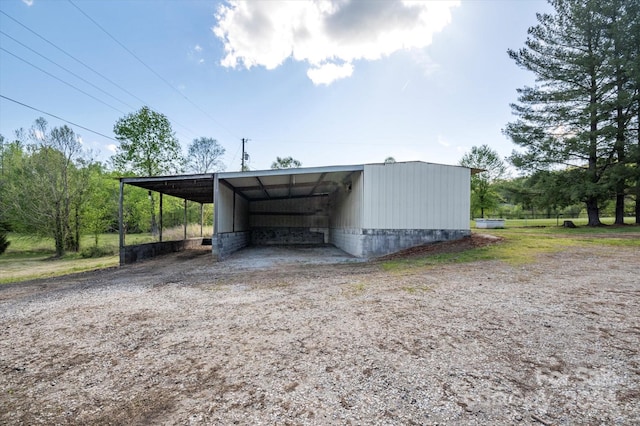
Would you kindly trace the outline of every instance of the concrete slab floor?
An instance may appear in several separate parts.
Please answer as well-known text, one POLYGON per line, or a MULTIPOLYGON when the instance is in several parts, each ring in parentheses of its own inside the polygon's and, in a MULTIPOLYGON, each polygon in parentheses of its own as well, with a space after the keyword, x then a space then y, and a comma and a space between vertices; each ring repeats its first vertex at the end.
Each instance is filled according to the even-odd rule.
POLYGON ((239 269, 265 269, 283 265, 327 264, 346 263, 354 263, 365 262, 366 259, 357 258, 331 245, 325 245, 321 246, 252 246, 244 248, 236 252, 225 258, 222 262, 225 267, 236 267, 239 269))

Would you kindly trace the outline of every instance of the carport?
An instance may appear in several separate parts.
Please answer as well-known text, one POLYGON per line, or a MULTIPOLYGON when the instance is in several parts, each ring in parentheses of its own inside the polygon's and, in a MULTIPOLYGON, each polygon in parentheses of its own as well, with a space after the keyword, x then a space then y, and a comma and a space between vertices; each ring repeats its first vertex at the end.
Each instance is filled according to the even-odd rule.
POLYGON ((213 234, 211 238, 213 255, 220 258, 248 245, 319 245, 329 243, 329 226, 331 209, 330 196, 341 191, 349 191, 353 175, 362 173, 364 165, 274 170, 149 177, 120 178, 120 263, 125 264, 157 255, 186 249, 191 244, 201 244, 203 240, 190 242, 186 239, 186 211, 187 201, 203 204, 214 204, 213 234), (160 217, 159 242, 133 246, 125 246, 125 234, 123 228, 123 205, 126 184, 159 193, 160 217), (185 236, 183 241, 163 241, 162 230, 163 194, 183 199, 185 204, 185 236))
MULTIPOLYGON (((356 257, 365 258, 380 256, 423 244, 457 239, 470 235, 470 175, 477 171, 464 167, 414 161, 402 163, 320 167, 143 178, 121 178, 120 226, 121 231, 121 263, 129 263, 127 252, 135 250, 124 246, 124 236, 122 232, 122 194, 126 184, 184 199, 186 204, 188 200, 203 204, 214 203, 213 233, 211 240, 213 256, 220 259, 246 246, 272 246, 276 245, 301 246, 331 244, 356 257)), ((186 240, 163 245, 162 240, 151 247, 151 255, 184 249, 190 243, 186 240)), ((143 251, 137 249, 135 257, 143 251)))
POLYGON ((201 238, 203 225, 202 210, 202 205, 213 203, 214 197, 213 189, 214 185, 214 174, 198 174, 192 175, 145 177, 138 177, 120 178, 119 217, 119 244, 120 264, 134 263, 138 260, 185 249, 195 245, 202 245, 204 238, 192 240, 187 240, 187 202, 192 201, 201 204, 201 238), (154 243, 142 244, 130 246, 125 246, 125 235, 123 223, 124 217, 124 203, 125 185, 134 186, 159 193, 159 241, 154 243), (163 195, 168 195, 184 200, 184 238, 180 241, 163 241, 163 195))

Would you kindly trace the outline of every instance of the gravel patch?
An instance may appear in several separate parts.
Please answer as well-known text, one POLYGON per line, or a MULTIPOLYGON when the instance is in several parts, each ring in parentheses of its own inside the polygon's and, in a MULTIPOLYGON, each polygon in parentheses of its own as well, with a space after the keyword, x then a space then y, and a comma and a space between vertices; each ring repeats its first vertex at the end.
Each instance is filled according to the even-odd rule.
POLYGON ((379 262, 318 264, 302 261, 289 262, 265 261, 258 267, 239 257, 215 264, 205 252, 181 253, 113 270, 0 286, 0 424, 266 424, 462 424, 627 425, 640 423, 640 255, 636 248, 573 248, 517 266, 491 261, 384 272, 379 262))

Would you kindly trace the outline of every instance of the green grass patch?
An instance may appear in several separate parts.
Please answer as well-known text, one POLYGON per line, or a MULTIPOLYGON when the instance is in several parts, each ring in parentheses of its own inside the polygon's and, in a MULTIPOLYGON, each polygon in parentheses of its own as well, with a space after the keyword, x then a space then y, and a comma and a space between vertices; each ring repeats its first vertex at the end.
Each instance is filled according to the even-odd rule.
MULTIPOLYGON (((70 252, 61 258, 54 259, 55 247, 53 239, 21 234, 10 233, 8 237, 10 244, 6 252, 0 255, 0 284, 57 276, 117 266, 119 262, 118 250, 119 242, 119 234, 100 234, 99 243, 97 247, 93 236, 81 236, 81 251, 77 253, 70 252)), ((151 234, 137 234, 128 237, 128 244, 152 241, 151 234)))
MULTIPOLYGON (((82 235, 80 243, 81 250, 77 253, 69 252, 62 257, 54 259, 55 251, 54 239, 14 233, 9 233, 8 238, 10 244, 4 254, 0 255, 0 284, 42 278, 46 278, 116 266, 119 264, 119 236, 117 233, 99 234, 97 246, 93 235, 82 235)), ((125 236, 125 245, 133 245, 154 242, 158 239, 148 234, 130 234, 125 236)), ((163 240, 182 239, 184 232, 182 226, 164 231, 163 240)), ((188 229, 188 236, 200 235, 200 226, 190 225, 188 229)), ((204 233, 209 232, 211 227, 204 227, 204 233)))
POLYGON ((64 258, 52 260, 49 254, 41 255, 37 256, 0 256, 0 284, 43 278, 47 278, 81 272, 83 272, 117 266, 119 263, 119 256, 102 257, 93 259, 64 258))
POLYGON ((410 294, 416 294, 421 293, 428 292, 432 290, 431 288, 425 285, 420 285, 414 286, 416 285, 409 285, 411 286, 406 286, 402 287, 402 291, 403 290, 410 294))
POLYGON ((464 263, 480 261, 499 261, 515 265, 534 262, 539 255, 558 253, 570 247, 584 247, 605 245, 615 247, 637 247, 640 251, 640 227, 635 226, 623 227, 599 227, 595 228, 583 227, 574 229, 564 228, 514 228, 479 230, 473 230, 477 233, 484 233, 502 237, 502 241, 497 243, 456 253, 436 253, 408 259, 399 259, 382 262, 382 268, 387 271, 399 271, 410 268, 434 267, 441 264, 454 263, 464 263))
MULTIPOLYGON (((523 228, 539 227, 553 227, 557 228, 562 227, 564 221, 569 220, 579 227, 586 226, 588 222, 588 218, 568 218, 561 217, 557 218, 527 219, 505 219, 505 228, 518 228, 525 227, 523 228)), ((601 222, 605 225, 613 225, 615 220, 613 217, 602 217, 601 222)), ((625 225, 634 225, 635 218, 629 217, 624 218, 625 225)), ((475 229, 475 221, 471 220, 471 227, 475 229)))

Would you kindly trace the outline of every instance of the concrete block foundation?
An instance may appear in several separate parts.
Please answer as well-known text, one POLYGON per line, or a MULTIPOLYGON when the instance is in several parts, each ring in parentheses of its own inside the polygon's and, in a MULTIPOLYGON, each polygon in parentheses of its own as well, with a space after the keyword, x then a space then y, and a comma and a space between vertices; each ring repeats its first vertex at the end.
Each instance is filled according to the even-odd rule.
POLYGON ((471 235, 471 230, 440 230, 418 229, 332 229, 330 231, 330 242, 344 251, 357 257, 370 258, 382 256, 424 244, 460 239, 471 235))
POLYGON ((433 230, 421 229, 409 230, 363 229, 362 256, 368 258, 382 256, 420 245, 438 242, 455 240, 470 236, 471 230, 433 230))
POLYGON ((260 246, 269 245, 308 245, 323 244, 325 241, 324 233, 315 231, 309 228, 301 227, 260 227, 251 229, 251 244, 260 246))
POLYGON ((251 240, 251 231, 242 231, 240 232, 236 232, 222 233, 218 234, 212 238, 212 251, 214 256, 219 259, 222 259, 232 253, 249 245, 251 240))
POLYGON ((123 247, 120 251, 120 264, 122 265, 134 263, 138 261, 151 258, 157 256, 181 251, 203 245, 203 238, 194 238, 185 240, 160 242, 151 243, 128 246, 123 247))

